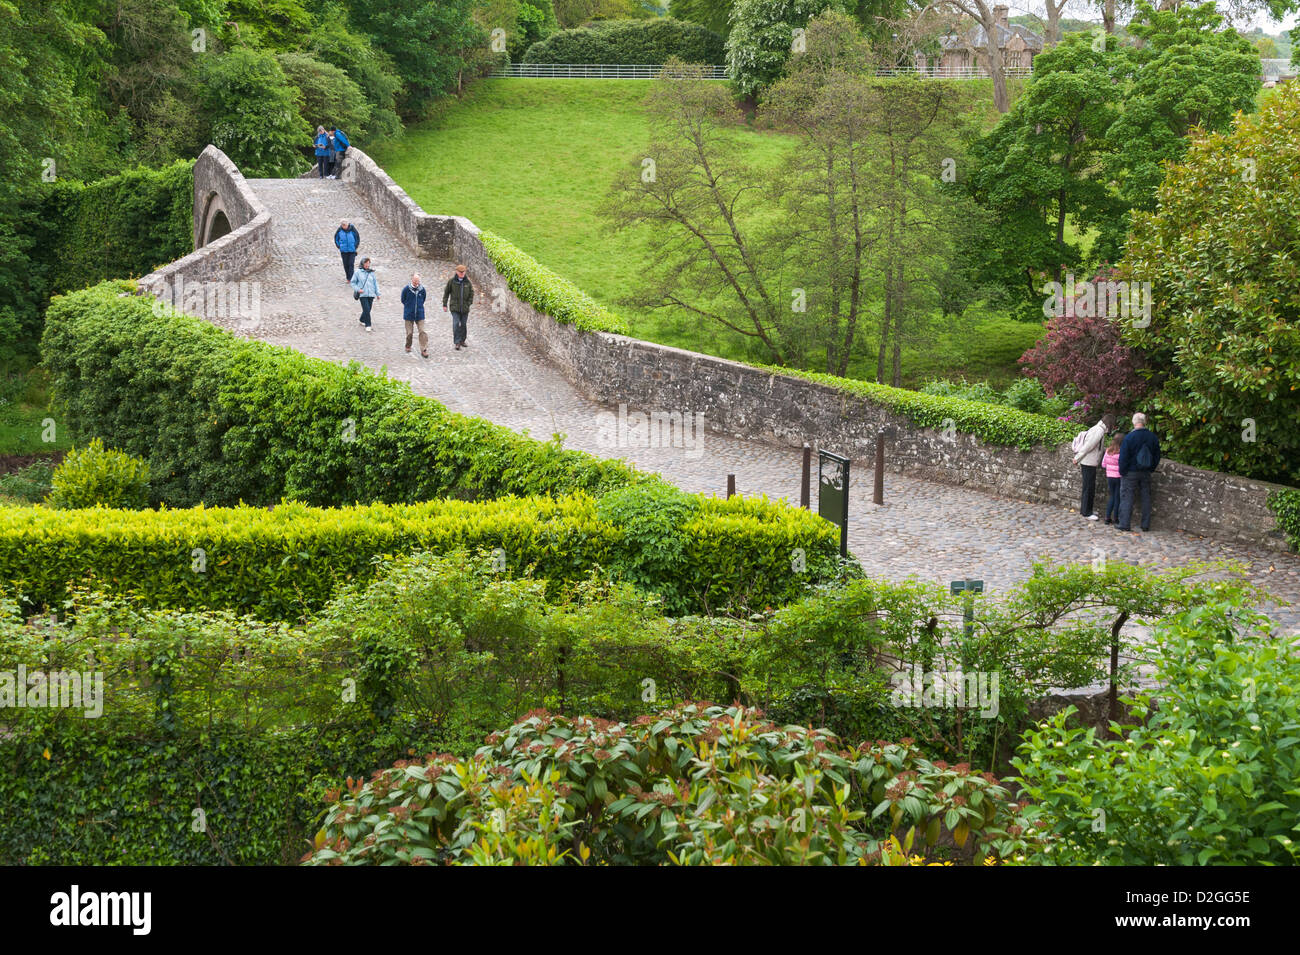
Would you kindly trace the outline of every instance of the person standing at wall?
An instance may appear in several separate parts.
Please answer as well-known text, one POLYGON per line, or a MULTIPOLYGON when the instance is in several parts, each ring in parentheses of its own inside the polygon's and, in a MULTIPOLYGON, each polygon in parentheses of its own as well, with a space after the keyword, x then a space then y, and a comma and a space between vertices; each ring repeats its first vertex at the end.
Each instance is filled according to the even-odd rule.
POLYGON ((335 150, 335 161, 332 171, 332 178, 337 179, 341 173, 342 162, 350 146, 350 142, 344 133, 336 127, 331 127, 330 134, 334 142, 335 150))
POLYGON ((1105 438, 1115 427, 1115 417, 1111 414, 1106 414, 1091 428, 1077 435, 1073 444, 1074 453, 1073 462, 1081 467, 1082 483, 1081 487, 1080 510, 1081 515, 1090 520, 1099 520, 1094 510, 1096 477, 1105 449, 1105 438))
POLYGON ((354 291, 354 299, 360 301, 362 310, 359 321, 364 327, 366 332, 373 332, 371 321, 371 310, 374 300, 380 296, 371 259, 367 257, 361 261, 360 266, 354 273, 350 283, 354 291))
POLYGON ((328 178, 330 163, 330 144, 328 135, 323 126, 318 126, 314 142, 315 153, 319 178, 324 179, 328 178))
POLYGON ((446 283, 442 300, 444 311, 450 311, 452 316, 453 343, 456 351, 467 346, 467 322, 468 312, 473 302, 474 293, 472 284, 467 276, 465 264, 456 264, 455 273, 446 283))
POLYGON ((1118 522, 1121 491, 1121 478, 1119 470, 1119 456, 1122 443, 1122 435, 1114 434, 1111 439, 1107 450, 1102 459, 1102 465, 1105 471, 1107 482, 1107 506, 1105 518, 1105 524, 1113 524, 1118 522))
POLYGON ((350 221, 343 219, 334 235, 334 241, 341 255, 346 278, 350 285, 353 274, 356 256, 359 246, 359 233, 350 221))
POLYGON ((1133 429, 1124 439, 1120 447, 1119 468, 1121 476, 1121 501, 1117 529, 1121 531, 1130 531, 1135 496, 1140 492, 1141 498, 1141 531, 1150 531, 1151 511, 1151 475, 1160 462, 1160 447, 1158 437, 1147 428, 1147 417, 1141 413, 1135 413, 1132 419, 1133 429))
POLYGON ((424 305, 428 290, 421 284, 421 276, 413 272, 410 283, 402 290, 401 297, 405 327, 405 351, 409 354, 412 348, 413 334, 417 329, 422 358, 429 358, 427 349, 428 339, 424 324, 425 316, 424 305))

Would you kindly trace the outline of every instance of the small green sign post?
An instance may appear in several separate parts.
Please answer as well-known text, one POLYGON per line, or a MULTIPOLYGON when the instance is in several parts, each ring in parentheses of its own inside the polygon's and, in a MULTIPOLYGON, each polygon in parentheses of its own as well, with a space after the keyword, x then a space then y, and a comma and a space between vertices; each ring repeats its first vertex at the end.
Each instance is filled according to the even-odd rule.
POLYGON ((973 634, 974 606, 974 594, 983 592, 984 584, 982 580, 971 579, 953 580, 950 585, 953 595, 965 593, 963 617, 965 624, 965 633, 968 638, 973 634))
POLYGON ((819 449, 819 480, 818 511, 819 515, 840 527, 841 533, 840 555, 847 558, 848 514, 850 459, 834 453, 819 449))

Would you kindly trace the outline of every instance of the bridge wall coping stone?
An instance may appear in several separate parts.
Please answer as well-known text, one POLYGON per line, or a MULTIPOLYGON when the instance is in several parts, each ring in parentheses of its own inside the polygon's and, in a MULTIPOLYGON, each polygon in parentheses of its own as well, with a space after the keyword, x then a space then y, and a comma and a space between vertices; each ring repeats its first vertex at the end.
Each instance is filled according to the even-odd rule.
POLYGON ((142 293, 161 295, 167 290, 192 283, 233 280, 264 267, 271 260, 271 217, 234 163, 216 146, 208 145, 200 155, 193 169, 195 199, 193 209, 195 251, 139 279, 137 285, 142 293), (214 196, 218 197, 233 231, 199 248, 205 215, 214 196))

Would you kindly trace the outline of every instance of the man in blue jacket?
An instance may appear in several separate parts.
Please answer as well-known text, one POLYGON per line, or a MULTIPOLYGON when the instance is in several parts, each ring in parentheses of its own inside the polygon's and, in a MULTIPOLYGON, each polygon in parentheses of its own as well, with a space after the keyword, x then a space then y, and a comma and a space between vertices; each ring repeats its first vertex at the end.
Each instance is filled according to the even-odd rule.
POLYGON ((1131 520, 1135 494, 1141 492, 1141 531, 1150 531, 1151 507, 1151 475, 1160 462, 1160 447, 1158 437, 1147 428, 1147 417, 1141 413, 1135 413, 1132 419, 1133 429, 1124 439, 1121 445, 1119 460, 1121 478, 1119 515, 1116 527, 1122 531, 1131 531, 1131 520))
POLYGON ((353 273, 355 260, 359 245, 359 233, 347 219, 341 221, 339 227, 334 235, 334 241, 341 254, 346 278, 350 284, 353 273))
POLYGON ((332 178, 337 179, 341 173, 342 161, 350 146, 350 142, 344 133, 336 127, 331 127, 329 134, 334 146, 332 170, 332 178))
POLYGON ((411 353, 413 333, 417 328, 422 357, 429 358, 427 348, 428 340, 424 323, 425 316, 424 307, 427 291, 421 282, 419 273, 413 273, 410 282, 402 291, 401 298, 403 306, 406 336, 405 341, 405 352, 411 353))

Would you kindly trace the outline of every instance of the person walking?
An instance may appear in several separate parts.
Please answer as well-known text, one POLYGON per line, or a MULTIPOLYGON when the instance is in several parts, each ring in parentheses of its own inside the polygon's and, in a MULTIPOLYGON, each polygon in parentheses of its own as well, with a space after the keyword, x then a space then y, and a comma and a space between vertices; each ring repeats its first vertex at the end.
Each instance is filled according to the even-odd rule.
POLYGON ((1112 524, 1118 522, 1121 487, 1121 478, 1119 470, 1119 456, 1122 443, 1122 436, 1116 433, 1112 438, 1105 454, 1102 459, 1102 466, 1105 472, 1107 483, 1107 507, 1105 517, 1105 524, 1112 524))
POLYGON ((314 142, 316 160, 319 178, 324 179, 328 178, 330 161, 330 147, 329 138, 323 126, 318 126, 314 142))
POLYGON ((1080 504, 1080 514, 1091 521, 1099 519, 1094 510, 1096 477, 1097 471, 1103 457, 1106 435, 1115 429, 1115 417, 1111 414, 1106 414, 1091 428, 1077 435, 1073 443, 1074 453, 1073 462, 1081 467, 1082 482, 1080 504))
POLYGON ((380 295, 370 257, 361 260, 360 266, 354 273, 350 283, 354 291, 354 299, 360 300, 362 311, 359 320, 367 332, 373 332, 371 321, 371 309, 374 301, 380 295))
POLYGON ((1118 466, 1121 477, 1121 500, 1117 528, 1122 531, 1130 531, 1135 494, 1141 493, 1141 531, 1149 531, 1151 515, 1151 475, 1160 462, 1160 448, 1158 438, 1147 427, 1147 417, 1141 413, 1135 413, 1132 419, 1133 429, 1123 440, 1121 445, 1118 466))
POLYGON ((456 350, 467 347, 467 322, 468 312, 473 302, 474 293, 472 284, 467 276, 465 264, 456 264, 455 273, 446 283, 442 301, 444 311, 450 310, 452 317, 453 344, 456 350))
POLYGON ((334 235, 334 241, 341 255, 346 278, 350 285, 353 274, 356 256, 359 246, 359 233, 350 221, 343 219, 334 235))
POLYGON ((421 276, 413 272, 410 283, 402 290, 401 297, 405 327, 405 351, 410 354, 412 347, 413 332, 417 330, 422 357, 428 358, 428 339, 424 324, 425 316, 424 305, 428 290, 421 284, 421 276))

